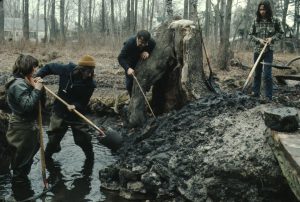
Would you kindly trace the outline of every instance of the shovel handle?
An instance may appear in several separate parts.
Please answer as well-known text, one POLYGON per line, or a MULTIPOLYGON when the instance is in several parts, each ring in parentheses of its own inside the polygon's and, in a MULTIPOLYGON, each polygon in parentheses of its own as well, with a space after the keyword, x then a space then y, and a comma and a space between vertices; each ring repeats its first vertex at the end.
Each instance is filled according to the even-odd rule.
MULTIPOLYGON (((80 117, 86 122, 98 131, 101 135, 102 136, 104 137, 105 135, 104 131, 102 130, 91 121, 78 111, 75 109, 71 110, 80 117)), ((48 88, 49 87, 44 86, 45 90, 47 91, 53 96, 61 102, 68 107, 69 105, 69 104, 53 92, 48 88)))
POLYGON ((269 43, 266 43, 263 48, 261 52, 260 53, 260 54, 257 59, 249 74, 247 79, 243 87, 242 91, 244 91, 247 85, 255 70, 265 50, 268 44, 269 43))

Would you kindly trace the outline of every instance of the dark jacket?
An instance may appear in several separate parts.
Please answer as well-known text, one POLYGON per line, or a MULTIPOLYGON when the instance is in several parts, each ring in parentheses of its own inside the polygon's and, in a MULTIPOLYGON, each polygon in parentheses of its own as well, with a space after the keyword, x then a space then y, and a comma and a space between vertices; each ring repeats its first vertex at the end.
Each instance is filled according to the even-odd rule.
POLYGON ((12 111, 12 113, 26 119, 27 120, 32 120, 36 119, 37 115, 38 107, 38 102, 40 99, 41 95, 41 91, 36 89, 32 86, 27 83, 26 82, 23 78, 15 76, 10 79, 9 80, 6 84, 5 86, 7 90, 7 101, 9 106, 12 111))
POLYGON ((155 48, 156 42, 151 38, 148 43, 148 46, 142 47, 144 48, 137 47, 136 38, 136 36, 134 36, 130 38, 125 42, 123 47, 118 57, 119 64, 124 68, 124 69, 126 73, 129 67, 130 67, 134 69, 140 59, 140 57, 141 53, 145 51, 149 53, 150 54, 153 50, 155 48))
MULTIPOLYGON (((96 86, 93 78, 84 80, 73 74, 73 72, 77 65, 72 63, 67 64, 67 65, 55 63, 51 63, 46 65, 38 71, 36 77, 44 77, 48 75, 59 75, 59 83, 58 96, 64 100, 71 105, 75 105, 76 109, 80 112, 84 114, 86 112, 87 106, 91 97, 96 86)), ((56 114, 62 118, 71 119, 71 120, 78 117, 74 113, 69 111, 66 106, 56 99, 54 102, 54 110, 56 114)))

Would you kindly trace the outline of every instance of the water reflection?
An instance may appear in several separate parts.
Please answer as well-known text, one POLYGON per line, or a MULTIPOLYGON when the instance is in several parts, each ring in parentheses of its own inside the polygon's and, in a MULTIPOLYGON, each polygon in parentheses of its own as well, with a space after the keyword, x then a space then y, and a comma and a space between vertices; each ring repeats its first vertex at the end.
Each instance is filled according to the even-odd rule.
POLYGON ((66 186, 67 182, 66 177, 62 174, 61 165, 59 162, 53 160, 49 160, 48 162, 47 160, 47 169, 49 172, 49 176, 48 181, 50 185, 54 185, 51 191, 54 195, 52 199, 52 201, 85 201, 85 197, 90 193, 91 189, 91 176, 93 172, 93 168, 94 162, 93 160, 85 160, 84 164, 81 171, 77 174, 76 178, 72 181, 71 189, 70 189, 66 186))
MULTIPOLYGON (((70 201, 79 202, 86 201, 120 201, 120 198, 115 194, 118 199, 112 200, 104 193, 100 189, 99 171, 116 161, 116 157, 112 156, 111 151, 99 143, 97 138, 93 137, 92 142, 95 155, 95 161, 85 161, 85 156, 81 149, 74 144, 73 135, 69 130, 61 143, 62 149, 61 151, 53 156, 54 160, 47 163, 47 178, 52 186, 56 182, 58 183, 53 188, 42 197, 36 200, 37 202, 44 201, 57 201, 61 202, 70 201)), ((29 177, 31 184, 20 186, 16 184, 12 184, 10 175, 0 175, 0 201, 10 201, 21 200, 32 195, 36 196, 43 192, 44 187, 41 175, 41 171, 40 154, 38 153, 35 157, 29 177)), ((45 134, 44 139, 45 145, 47 142, 47 137, 45 134)))

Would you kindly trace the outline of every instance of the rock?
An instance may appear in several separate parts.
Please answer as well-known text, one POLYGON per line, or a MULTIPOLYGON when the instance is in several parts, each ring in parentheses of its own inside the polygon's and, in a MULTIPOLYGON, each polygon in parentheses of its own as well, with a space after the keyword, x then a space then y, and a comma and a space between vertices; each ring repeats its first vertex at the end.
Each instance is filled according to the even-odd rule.
POLYGON ((281 132, 292 132, 297 130, 299 126, 299 117, 297 109, 289 107, 281 107, 283 108, 270 109, 266 109, 264 112, 264 119, 266 126, 274 130, 281 132))
POLYGON ((128 182, 127 185, 127 190, 135 192, 145 193, 144 186, 142 182, 138 181, 136 182, 128 182))
POLYGON ((141 180, 144 184, 145 188, 146 188, 147 192, 152 193, 157 193, 158 190, 161 184, 160 177, 154 172, 148 172, 146 173, 141 176, 141 180))

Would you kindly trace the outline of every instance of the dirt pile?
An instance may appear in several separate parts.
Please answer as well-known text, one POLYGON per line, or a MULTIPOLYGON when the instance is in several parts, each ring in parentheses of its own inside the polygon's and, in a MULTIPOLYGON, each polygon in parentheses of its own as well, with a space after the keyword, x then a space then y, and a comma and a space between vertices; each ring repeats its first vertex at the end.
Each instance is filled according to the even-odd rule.
POLYGON ((143 129, 136 129, 126 135, 124 146, 118 152, 120 159, 118 163, 99 172, 102 187, 107 189, 118 190, 123 197, 132 199, 143 198, 160 200, 199 201, 289 201, 294 200, 277 162, 266 140, 264 133, 266 128, 262 116, 262 110, 269 105, 262 105, 257 101, 243 94, 237 93, 204 98, 189 104, 177 112, 172 112, 161 117, 156 120, 150 119, 143 129))

